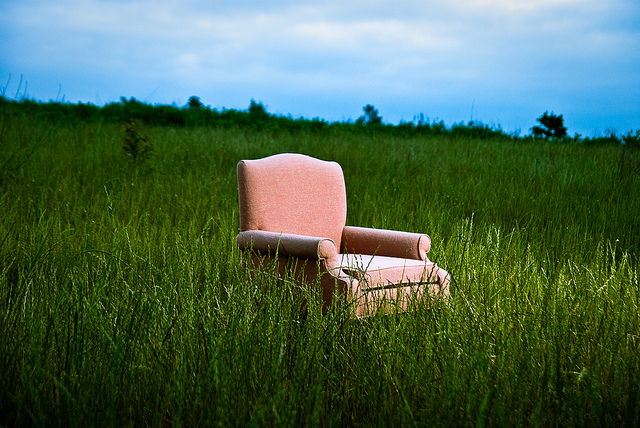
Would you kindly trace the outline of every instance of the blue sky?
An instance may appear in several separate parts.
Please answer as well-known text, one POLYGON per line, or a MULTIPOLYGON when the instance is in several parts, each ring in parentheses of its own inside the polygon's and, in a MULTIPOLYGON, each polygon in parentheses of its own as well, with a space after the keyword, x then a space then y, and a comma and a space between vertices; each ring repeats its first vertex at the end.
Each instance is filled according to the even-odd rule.
POLYGON ((525 135, 546 110, 563 115, 570 134, 601 135, 611 128, 621 133, 640 128, 640 3, 636 0, 493 0, 404 1, 390 0, 267 1, 141 0, 4 0, 0 8, 0 87, 8 97, 89 102, 100 105, 130 96, 152 104, 185 104, 192 94, 214 108, 247 109, 251 99, 263 102, 269 112, 297 117, 320 117, 330 121, 356 120, 365 104, 374 104, 385 122, 411 121, 418 114, 447 123, 475 120, 525 135))

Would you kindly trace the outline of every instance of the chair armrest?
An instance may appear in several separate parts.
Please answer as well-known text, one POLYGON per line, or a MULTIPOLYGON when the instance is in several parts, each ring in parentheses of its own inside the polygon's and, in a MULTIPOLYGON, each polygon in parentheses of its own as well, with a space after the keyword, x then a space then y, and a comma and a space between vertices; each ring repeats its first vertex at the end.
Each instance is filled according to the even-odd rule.
POLYGON ((241 231, 236 238, 237 243, 241 250, 252 250, 264 253, 273 253, 277 252, 282 255, 287 255, 300 258, 315 259, 325 259, 336 260, 338 256, 337 247, 333 240, 326 238, 308 236, 273 232, 258 230, 241 231))
POLYGON ((354 254, 364 254, 414 259, 419 260, 427 260, 426 253, 430 250, 431 242, 429 235, 408 232, 349 226, 345 226, 343 230, 342 241, 342 251, 354 254))

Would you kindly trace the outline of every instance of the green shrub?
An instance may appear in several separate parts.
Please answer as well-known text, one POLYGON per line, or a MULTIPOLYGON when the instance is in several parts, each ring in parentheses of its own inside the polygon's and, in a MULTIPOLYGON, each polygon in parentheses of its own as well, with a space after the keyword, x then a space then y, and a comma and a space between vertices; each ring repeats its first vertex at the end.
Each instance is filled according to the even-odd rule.
POLYGON ((148 159, 153 154, 153 146, 151 145, 147 136, 143 134, 142 123, 136 119, 130 119, 129 121, 121 124, 122 136, 123 144, 122 148, 134 165, 136 165, 148 159))

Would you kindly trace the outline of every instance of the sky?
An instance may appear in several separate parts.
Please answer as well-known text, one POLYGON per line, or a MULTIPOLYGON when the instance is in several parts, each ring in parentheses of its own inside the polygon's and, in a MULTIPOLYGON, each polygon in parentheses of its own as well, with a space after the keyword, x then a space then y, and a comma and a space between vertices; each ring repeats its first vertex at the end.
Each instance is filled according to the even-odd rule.
POLYGON ((446 125, 473 120, 524 136, 545 111, 562 114, 570 135, 597 136, 640 129, 640 2, 636 0, 367 0, 328 0, 324 1, 288 0, 3 0, 0 6, 0 92, 9 98, 91 103, 101 105, 132 97, 147 103, 184 105, 193 94, 211 108, 247 109, 252 99, 263 103, 269 113, 335 121, 357 120, 365 104, 373 104, 386 124, 412 120, 422 113, 430 121, 444 121, 446 125))

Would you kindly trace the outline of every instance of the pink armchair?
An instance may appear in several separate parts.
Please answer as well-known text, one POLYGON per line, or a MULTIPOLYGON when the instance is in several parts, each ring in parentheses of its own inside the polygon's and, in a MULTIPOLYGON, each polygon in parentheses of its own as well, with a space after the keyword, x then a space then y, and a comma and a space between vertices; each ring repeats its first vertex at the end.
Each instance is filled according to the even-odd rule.
POLYGON ((446 296, 449 292, 449 274, 426 257, 431 243, 428 235, 379 229, 345 226, 347 209, 345 184, 342 169, 338 163, 325 161, 298 154, 278 154, 263 159, 240 161, 237 166, 239 190, 240 232, 236 239, 244 260, 254 270, 274 260, 280 273, 288 271, 301 281, 311 282, 319 280, 324 303, 328 307, 334 300, 339 304, 347 304, 355 317, 367 316, 380 311, 388 312, 394 308, 407 309, 413 299, 420 299, 427 293, 436 296, 446 296))

